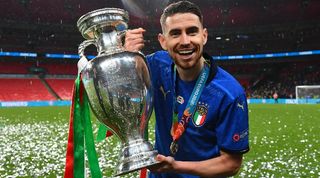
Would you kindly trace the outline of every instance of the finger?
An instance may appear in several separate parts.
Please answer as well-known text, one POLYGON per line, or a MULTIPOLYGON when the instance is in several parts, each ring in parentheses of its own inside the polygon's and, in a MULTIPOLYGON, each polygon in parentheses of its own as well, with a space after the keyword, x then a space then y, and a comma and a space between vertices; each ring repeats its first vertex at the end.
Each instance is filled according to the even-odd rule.
POLYGON ((165 159, 167 158, 163 155, 159 154, 156 156, 156 160, 160 162, 167 160, 165 159))
POLYGON ((131 44, 144 44, 144 42, 145 42, 143 38, 136 38, 128 41, 130 45, 131 44))
POLYGON ((138 38, 142 38, 143 40, 143 34, 141 33, 127 33, 125 36, 125 40, 127 41, 138 38))
POLYGON ((143 34, 146 30, 142 28, 136 28, 138 29, 133 29, 127 30, 127 32, 125 33, 132 34, 143 34))
POLYGON ((135 37, 129 36, 131 37, 127 37, 125 40, 126 43, 144 43, 144 39, 141 37, 135 37))
POLYGON ((137 40, 128 41, 124 44, 126 45, 124 45, 126 50, 130 51, 135 52, 140 50, 145 46, 144 43, 143 39, 135 39, 137 40))

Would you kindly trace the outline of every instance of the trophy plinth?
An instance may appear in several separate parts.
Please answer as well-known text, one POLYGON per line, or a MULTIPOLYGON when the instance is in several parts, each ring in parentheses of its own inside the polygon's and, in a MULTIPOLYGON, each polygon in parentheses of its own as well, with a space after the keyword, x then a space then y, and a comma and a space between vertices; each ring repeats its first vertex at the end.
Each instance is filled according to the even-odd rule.
POLYGON ((157 156, 157 151, 155 151, 150 143, 142 139, 138 139, 128 143, 130 144, 128 145, 123 147, 120 156, 119 164, 117 168, 115 176, 119 176, 124 174, 138 170, 147 166, 150 166, 158 163, 155 159, 156 154, 157 156))
POLYGON ((99 121, 111 129, 120 138, 122 146, 119 156, 119 162, 115 172, 117 176, 125 174, 158 163, 155 159, 157 152, 149 142, 145 139, 146 137, 148 122, 151 115, 153 106, 152 90, 149 73, 144 55, 138 52, 128 52, 123 49, 121 40, 127 27, 128 15, 124 10, 113 8, 106 8, 93 11, 86 14, 79 19, 77 25, 83 37, 87 39, 79 45, 79 54, 81 58, 78 64, 82 61, 80 70, 83 83, 88 96, 91 109, 99 121), (98 56, 89 61, 84 54, 85 47, 92 44, 97 47, 98 56))

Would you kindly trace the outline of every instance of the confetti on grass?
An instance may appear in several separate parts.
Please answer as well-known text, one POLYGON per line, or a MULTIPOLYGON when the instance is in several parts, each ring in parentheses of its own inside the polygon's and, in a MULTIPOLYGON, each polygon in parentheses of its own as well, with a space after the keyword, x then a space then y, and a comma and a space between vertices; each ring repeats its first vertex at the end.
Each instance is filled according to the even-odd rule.
MULTIPOLYGON (((69 109, 64 109, 66 113, 62 114, 54 108, 48 110, 50 112, 59 114, 58 116, 44 113, 43 108, 39 108, 37 109, 33 107, 30 112, 29 110, 22 111, 21 115, 17 115, 18 110, 13 110, 12 115, 7 117, 1 116, 5 109, 0 108, 0 160, 0 177, 63 177, 65 163, 66 147, 69 127, 68 122, 69 109)), ((120 143, 117 137, 113 136, 101 142, 96 142, 96 148, 100 167, 104 177, 112 177, 114 169, 117 163, 118 155, 120 148, 120 143)), ((139 177, 137 172, 133 172, 121 177, 129 178, 139 177)), ((87 163, 86 168, 86 177, 90 177, 89 165, 87 163)), ((94 131, 95 135, 97 131, 97 122, 93 122, 94 131)), ((87 157, 86 162, 88 162, 87 157)))
MULTIPOLYGON (((250 152, 245 154, 242 168, 236 177, 320 177, 320 114, 319 105, 254 105, 249 105, 250 113, 250 152)), ((65 163, 65 153, 67 141, 68 121, 69 109, 52 107, 46 108, 37 108, 33 107, 20 109, 0 108, 0 177, 62 177, 65 163)), ((119 140, 114 136, 104 141, 96 143, 96 148, 98 155, 99 163, 104 176, 108 178, 113 176, 113 170, 117 164, 118 154, 120 147, 119 140)), ((151 120, 149 131, 150 135, 149 137, 152 141, 154 137, 153 131, 154 119, 151 120)), ((132 178, 138 177, 138 172, 134 172, 122 177, 132 178)), ((90 172, 87 164, 86 169, 87 177, 90 177, 90 172)), ((97 131, 97 124, 93 124, 95 135, 97 131)))

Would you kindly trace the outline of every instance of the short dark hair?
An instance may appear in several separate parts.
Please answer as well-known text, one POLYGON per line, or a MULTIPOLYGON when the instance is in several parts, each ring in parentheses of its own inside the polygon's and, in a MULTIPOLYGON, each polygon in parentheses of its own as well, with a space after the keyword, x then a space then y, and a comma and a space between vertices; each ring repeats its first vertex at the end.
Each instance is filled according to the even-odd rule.
POLYGON ((181 1, 179 1, 171 4, 169 5, 164 9, 160 19, 160 23, 162 27, 162 30, 164 30, 164 25, 167 18, 175 14, 180 13, 190 13, 194 14, 198 16, 201 23, 202 25, 203 23, 203 16, 199 7, 193 3, 185 0, 181 1))

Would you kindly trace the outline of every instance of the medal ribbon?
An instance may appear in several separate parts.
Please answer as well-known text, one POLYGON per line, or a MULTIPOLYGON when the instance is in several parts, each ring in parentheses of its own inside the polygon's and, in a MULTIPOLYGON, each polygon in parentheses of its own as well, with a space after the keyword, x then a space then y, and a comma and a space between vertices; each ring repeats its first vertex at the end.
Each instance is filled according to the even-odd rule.
MULTIPOLYGON (((186 108, 183 113, 181 120, 178 123, 178 115, 176 105, 176 94, 174 89, 174 92, 173 117, 171 133, 173 140, 172 145, 173 143, 173 148, 177 143, 178 139, 181 137, 184 132, 191 117, 192 117, 196 110, 197 103, 201 95, 201 94, 206 82, 209 75, 209 67, 205 64, 198 78, 195 86, 188 101, 186 108)), ((176 84, 176 67, 174 67, 174 84, 176 84)), ((172 154, 175 154, 173 150, 171 148, 172 154)))

